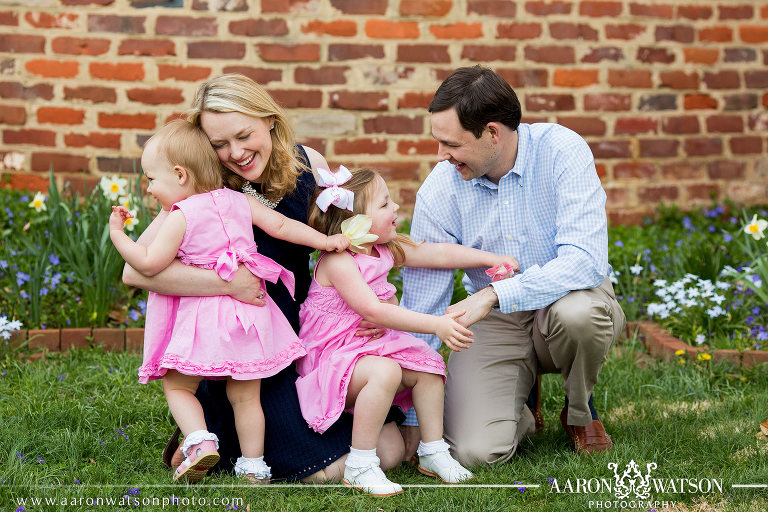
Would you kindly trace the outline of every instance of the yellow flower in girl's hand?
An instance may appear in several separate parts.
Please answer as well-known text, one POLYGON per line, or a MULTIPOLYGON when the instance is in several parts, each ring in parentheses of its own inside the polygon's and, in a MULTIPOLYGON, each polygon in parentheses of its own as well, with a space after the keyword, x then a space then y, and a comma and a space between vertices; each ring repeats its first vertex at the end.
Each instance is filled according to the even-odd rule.
POLYGON ((359 214, 343 221, 341 225, 342 234, 349 238, 351 243, 351 251, 366 253, 366 249, 361 246, 364 244, 374 242, 379 236, 369 233, 372 223, 372 219, 368 216, 363 214, 359 214))

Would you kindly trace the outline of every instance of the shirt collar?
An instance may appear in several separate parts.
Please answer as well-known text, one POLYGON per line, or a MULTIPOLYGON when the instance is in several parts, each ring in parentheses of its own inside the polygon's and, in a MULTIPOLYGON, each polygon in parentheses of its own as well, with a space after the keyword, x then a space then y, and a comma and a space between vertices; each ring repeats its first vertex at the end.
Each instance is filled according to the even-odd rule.
MULTIPOLYGON (((516 175, 521 179, 526 165, 527 157, 527 152, 529 148, 528 136, 529 132, 529 125, 521 123, 518 127, 518 145, 516 158, 514 167, 500 179, 500 182, 510 177, 510 173, 516 175)), ((487 179, 484 175, 470 180, 473 186, 482 186, 494 190, 500 186, 487 179)))

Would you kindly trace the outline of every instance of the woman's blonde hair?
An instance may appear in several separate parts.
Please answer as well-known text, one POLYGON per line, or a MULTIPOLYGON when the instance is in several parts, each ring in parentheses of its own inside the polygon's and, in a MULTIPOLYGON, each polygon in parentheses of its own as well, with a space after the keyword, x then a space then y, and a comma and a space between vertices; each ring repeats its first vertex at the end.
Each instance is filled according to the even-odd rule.
MULTIPOLYGON (((262 87, 250 78, 239 74, 225 74, 204 82, 197 90, 191 108, 187 112, 187 120, 199 127, 202 112, 222 113, 235 112, 258 118, 271 118, 275 126, 270 131, 272 142, 272 150, 262 175, 263 194, 270 200, 277 200, 290 193, 295 189, 298 175, 309 167, 299 159, 295 141, 295 134, 284 111, 262 87)), ((246 180, 222 165, 224 182, 227 187, 237 190, 241 189, 246 180)))
MULTIPOLYGON (((366 168, 350 170, 352 177, 340 187, 350 190, 354 193, 353 211, 330 205, 324 213, 316 203, 317 197, 325 188, 317 186, 310 204, 307 224, 319 232, 331 235, 341 233, 341 225, 343 221, 357 214, 365 214, 373 188, 373 184, 377 176, 381 176, 378 171, 366 168)), ((403 265, 405 252, 402 245, 417 245, 406 234, 398 233, 395 239, 385 244, 392 251, 395 261, 395 265, 403 265)))
POLYGON ((196 194, 222 188, 221 162, 210 144, 206 135, 201 128, 183 119, 175 119, 160 128, 147 142, 145 148, 150 141, 156 141, 158 154, 163 156, 172 167, 177 165, 186 168, 196 194))

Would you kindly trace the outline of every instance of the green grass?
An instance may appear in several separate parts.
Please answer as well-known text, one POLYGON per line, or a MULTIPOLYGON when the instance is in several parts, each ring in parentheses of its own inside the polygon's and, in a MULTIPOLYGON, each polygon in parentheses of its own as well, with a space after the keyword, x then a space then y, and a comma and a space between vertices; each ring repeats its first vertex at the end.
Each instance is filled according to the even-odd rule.
MULTIPOLYGON (((474 484, 539 484, 522 493, 515 487, 488 488, 468 487, 442 488, 407 487, 403 495, 379 500, 338 487, 285 486, 247 487, 231 476, 210 476, 197 486, 172 485, 170 471, 163 466, 159 455, 174 426, 158 383, 139 386, 135 372, 141 360, 137 354, 112 353, 94 349, 75 350, 67 354, 51 353, 31 362, 7 354, 0 362, 0 511, 17 511, 20 498, 52 499, 56 505, 26 503, 24 510, 162 510, 160 503, 174 495, 190 504, 175 508, 187 510, 232 510, 214 499, 242 499, 237 510, 313 510, 411 511, 500 510, 573 511, 590 510, 589 500, 616 500, 611 492, 596 495, 553 493, 547 478, 555 478, 562 489, 568 479, 611 479, 613 472, 606 466, 614 461, 622 471, 632 459, 644 469, 649 461, 658 464, 651 478, 722 478, 723 493, 651 493, 651 500, 678 502, 673 510, 720 511, 765 511, 768 507, 768 489, 734 489, 731 484, 768 484, 768 440, 759 437, 759 423, 768 416, 768 375, 763 367, 747 373, 724 364, 660 363, 647 357, 634 338, 613 347, 595 392, 595 403, 616 446, 609 453, 585 458, 572 453, 558 421, 563 395, 560 376, 545 375, 543 393, 546 430, 521 444, 520 453, 509 463, 491 468, 476 467, 474 484), (150 500, 147 505, 91 505, 87 499, 119 500, 127 493, 132 500, 150 500)), ((390 478, 405 485, 434 484, 433 480, 419 474, 414 468, 404 466, 390 473, 390 478)))

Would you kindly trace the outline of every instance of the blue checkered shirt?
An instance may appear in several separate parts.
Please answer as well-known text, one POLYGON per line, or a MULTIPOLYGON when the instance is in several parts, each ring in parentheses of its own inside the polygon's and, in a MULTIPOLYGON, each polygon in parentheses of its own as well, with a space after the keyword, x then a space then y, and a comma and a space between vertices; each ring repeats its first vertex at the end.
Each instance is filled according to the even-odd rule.
MULTIPOLYGON (((541 123, 532 125, 521 124, 518 129, 519 141, 515 165, 496 185, 483 176, 466 182, 448 161, 438 163, 418 191, 411 228, 411 237, 416 241, 456 243, 496 253, 516 256, 522 271, 512 278, 492 283, 483 269, 467 269, 463 283, 469 294, 492 284, 499 299, 499 309, 504 313, 541 309, 573 290, 598 287, 609 273, 607 223, 605 208, 606 196, 597 174, 592 153, 585 141, 573 131, 555 124, 541 123)), ((444 314, 452 295, 453 271, 444 269, 404 268, 402 307, 412 310, 432 314, 444 314)), ((442 342, 435 335, 415 334, 437 349, 442 342)), ((406 413, 406 425, 416 425, 415 414, 412 409, 406 413)))

